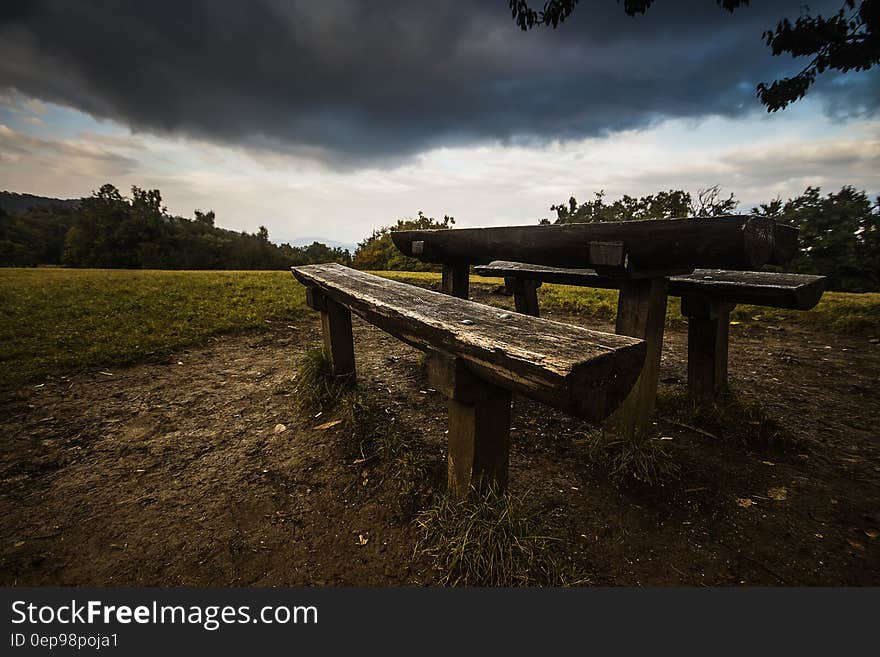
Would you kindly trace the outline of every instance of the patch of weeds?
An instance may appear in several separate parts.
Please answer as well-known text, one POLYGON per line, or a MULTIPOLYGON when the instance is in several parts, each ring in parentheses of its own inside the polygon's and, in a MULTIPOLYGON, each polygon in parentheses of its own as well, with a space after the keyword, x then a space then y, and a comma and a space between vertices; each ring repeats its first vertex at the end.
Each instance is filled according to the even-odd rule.
POLYGON ((656 436, 646 436, 630 440, 596 432, 584 441, 589 459, 607 472, 609 479, 615 487, 624 488, 636 485, 656 487, 673 482, 680 477, 680 467, 664 444, 656 436))
POLYGON ((297 369, 298 375, 295 382, 294 391, 298 403, 305 412, 311 413, 327 410, 336 406, 344 396, 351 388, 350 381, 344 377, 336 377, 332 374, 330 361, 321 349, 312 349, 305 352, 297 362, 297 369))
POLYGON ((392 490, 397 509, 402 515, 410 518, 426 500, 437 478, 434 469, 429 461, 421 451, 403 452, 394 462, 391 471, 386 480, 392 490))
POLYGON ((352 436, 358 444, 362 457, 368 461, 374 459, 388 465, 385 481, 391 491, 400 510, 411 510, 420 493, 425 490, 427 482, 432 482, 431 469, 417 441, 413 439, 412 431, 401 425, 396 416, 388 412, 382 404, 369 392, 361 388, 355 388, 347 393, 340 401, 340 417, 344 430, 352 436))
POLYGON ((533 586, 566 584, 561 560, 552 551, 553 538, 540 534, 520 499, 496 490, 490 490, 483 494, 464 501, 457 501, 444 494, 437 497, 433 505, 420 513, 416 521, 424 535, 419 544, 420 549, 433 557, 444 572, 441 583, 445 585, 482 586, 533 586))
POLYGON ((366 456, 372 455, 375 451, 373 445, 383 439, 382 435, 394 422, 387 422, 384 417, 385 413, 378 401, 362 388, 357 387, 348 389, 339 399, 339 418, 342 422, 342 429, 356 440, 360 447, 360 451, 366 456))
POLYGON ((695 408, 690 404, 686 391, 677 390, 672 392, 664 391, 658 394, 657 407, 659 416, 687 429, 695 429, 701 434, 721 440, 738 443, 751 448, 761 448, 795 446, 796 439, 775 419, 771 417, 757 401, 728 389, 720 394, 717 400, 704 403, 695 408))

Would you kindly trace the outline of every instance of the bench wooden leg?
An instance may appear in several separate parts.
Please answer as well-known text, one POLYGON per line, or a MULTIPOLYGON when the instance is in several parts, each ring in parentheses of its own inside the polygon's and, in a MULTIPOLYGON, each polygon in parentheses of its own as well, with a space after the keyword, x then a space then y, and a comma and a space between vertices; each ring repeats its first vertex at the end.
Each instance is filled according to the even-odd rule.
POLYGON ((714 401, 727 384, 729 325, 729 313, 736 305, 714 302, 703 297, 693 296, 682 297, 682 314, 688 317, 688 392, 689 402, 694 406, 710 401, 714 401))
POLYGON ((655 407, 664 329, 668 287, 667 278, 654 279, 637 279, 624 281, 620 290, 616 327, 616 333, 642 339, 647 342, 647 352, 644 364, 638 379, 624 402, 605 422, 605 431, 617 437, 631 440, 645 435, 650 431, 655 407))
POLYGON ((469 289, 469 264, 450 264, 444 263, 442 266, 442 292, 463 299, 468 299, 469 289))
POLYGON ((539 281, 524 279, 517 277, 505 277, 505 285, 509 293, 513 294, 515 302, 516 312, 524 314, 539 317, 539 309, 537 295, 537 288, 543 284, 539 281))
POLYGON ((350 311, 345 307, 329 298, 319 290, 312 288, 307 288, 307 304, 321 313, 324 352, 331 364, 333 375, 349 377, 354 380, 356 374, 351 315, 350 311))
POLYGON ((428 370, 430 383, 448 399, 448 490, 455 499, 465 499, 472 490, 480 491, 492 487, 502 490, 506 489, 508 478, 511 406, 511 392, 481 380, 469 371, 461 360, 433 354, 429 359, 428 370))

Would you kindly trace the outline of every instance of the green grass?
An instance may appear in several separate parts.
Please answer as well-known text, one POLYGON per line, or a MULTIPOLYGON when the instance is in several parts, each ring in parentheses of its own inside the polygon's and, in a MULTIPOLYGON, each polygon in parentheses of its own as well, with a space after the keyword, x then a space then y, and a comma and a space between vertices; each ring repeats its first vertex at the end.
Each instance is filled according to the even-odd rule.
POLYGON ((303 288, 286 272, 83 270, 47 269, 0 269, 0 385, 11 385, 37 381, 47 375, 94 367, 125 364, 159 357, 178 349, 203 342, 209 335, 264 327, 270 320, 292 320, 306 313, 303 288))
MULTIPOLYGON (((873 335, 880 333, 880 293, 867 293, 861 294, 826 292, 818 305, 810 311, 784 310, 760 306, 742 305, 736 307, 731 314, 731 320, 745 326, 756 326, 761 324, 792 325, 817 328, 842 333, 873 335)), ((613 290, 554 285, 543 285, 539 291, 540 307, 552 310, 560 310, 612 320, 616 317, 618 292, 613 290)), ((688 320, 681 314, 680 298, 669 297, 666 320, 667 326, 685 327, 688 320)))
POLYGON ((858 334, 873 336, 880 335, 880 293, 854 293, 826 292, 817 306, 809 311, 786 310, 757 306, 737 306, 731 314, 731 321, 739 321, 745 324, 765 323, 782 325, 795 324, 814 327, 840 333, 858 334))
MULTIPOLYGON (((442 275, 438 272, 418 272, 396 271, 382 271, 372 271, 366 272, 379 276, 393 280, 417 284, 426 284, 435 283, 440 284, 442 275)), ((472 277, 473 282, 480 282, 500 284, 504 282, 502 278, 492 278, 472 277)))

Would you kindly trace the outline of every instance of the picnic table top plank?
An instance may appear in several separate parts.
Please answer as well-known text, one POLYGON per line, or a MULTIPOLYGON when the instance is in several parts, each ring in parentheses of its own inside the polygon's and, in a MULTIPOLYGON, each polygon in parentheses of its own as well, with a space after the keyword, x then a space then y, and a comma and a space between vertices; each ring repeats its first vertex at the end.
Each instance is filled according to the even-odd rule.
POLYGON ((500 259, 537 263, 558 267, 588 267, 601 269, 604 275, 625 277, 657 277, 690 272, 698 268, 755 269, 768 263, 780 263, 793 255, 798 230, 765 217, 735 215, 723 217, 615 222, 429 230, 392 231, 391 239, 404 254, 429 262, 481 264, 500 259))

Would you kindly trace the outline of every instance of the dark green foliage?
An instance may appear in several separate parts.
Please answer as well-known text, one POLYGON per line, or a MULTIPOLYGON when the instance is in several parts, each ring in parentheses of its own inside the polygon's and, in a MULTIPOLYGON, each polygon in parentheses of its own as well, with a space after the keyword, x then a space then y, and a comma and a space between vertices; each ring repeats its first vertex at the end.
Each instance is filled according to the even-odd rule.
POLYGON ((418 515, 417 524, 425 534, 421 544, 423 550, 434 557, 443 574, 441 584, 471 586, 533 586, 566 584, 560 562, 551 549, 553 539, 541 534, 534 525, 533 517, 525 508, 521 500, 510 495, 491 490, 466 501, 457 501, 445 496, 439 496, 434 505, 418 515))
POLYGON ((594 200, 579 204, 573 195, 566 204, 561 203, 553 205, 549 208, 557 213, 555 224, 602 222, 720 216, 729 215, 737 208, 738 202, 732 194, 724 198, 718 185, 699 190, 695 200, 691 194, 682 190, 669 190, 637 198, 626 195, 610 204, 605 201, 605 191, 596 192, 594 200))
MULTIPOLYGON (((541 25, 556 28, 566 20, 572 13, 579 0, 547 0, 541 10, 532 9, 527 0, 509 0, 509 6, 514 20, 521 29, 525 31, 541 25)), ((631 17, 640 14, 645 14, 649 7, 653 4, 655 0, 623 0, 624 12, 631 17)), ((731 13, 741 6, 748 5, 751 0, 715 0, 717 5, 731 13)), ((619 4, 622 0, 617 0, 619 4)))
MULTIPOLYGON (((799 229, 799 252, 793 260, 780 267, 766 267, 780 271, 823 275, 829 278, 828 290, 854 292, 874 291, 880 289, 880 198, 871 200, 864 191, 858 191, 851 186, 845 186, 838 192, 821 196, 819 187, 808 187, 803 194, 786 202, 776 199, 752 209, 752 214, 771 217, 782 223, 793 225, 799 229)), ((604 191, 597 192, 593 200, 580 204, 574 196, 566 204, 555 204, 549 208, 557 213, 556 224, 625 221, 633 220, 723 216, 735 212, 739 203, 732 194, 724 196, 717 185, 698 191, 695 197, 683 190, 670 190, 637 198, 626 195, 612 203, 606 202, 604 191)))
POLYGON ((782 268, 786 271, 824 275, 829 278, 829 290, 862 292, 880 289, 880 198, 871 201, 865 193, 846 185, 839 192, 821 196, 819 187, 808 187, 802 195, 784 203, 778 199, 754 209, 754 213, 772 217, 781 222, 796 226, 799 230, 799 254, 782 268))
POLYGON ((442 221, 426 216, 420 210, 417 219, 398 220, 396 225, 383 227, 373 231, 372 235, 358 244, 353 259, 353 266, 359 269, 368 270, 417 271, 439 271, 439 266, 408 257, 401 253, 391 240, 390 232, 398 230, 433 229, 447 229, 456 222, 452 216, 444 216, 442 221))
POLYGON ((79 206, 80 199, 60 199, 51 197, 47 197, 4 191, 0 191, 0 210, 4 211, 9 214, 17 214, 25 212, 33 208, 42 207, 64 208, 73 210, 79 206))
POLYGON ((757 86, 757 94, 762 104, 771 112, 782 109, 804 96, 820 74, 830 69, 842 72, 868 70, 880 62, 880 0, 863 0, 856 9, 856 0, 845 0, 837 13, 827 17, 804 13, 793 23, 786 18, 781 20, 774 30, 765 31, 763 37, 774 55, 787 53, 795 57, 809 57, 809 63, 796 75, 780 79, 768 84, 762 83, 757 86))
MULTIPOLYGON (((818 76, 828 70, 843 72, 868 70, 880 63, 880 0, 863 0, 857 4, 855 0, 844 0, 838 12, 828 17, 811 15, 806 4, 793 24, 788 18, 781 18, 774 30, 766 30, 762 36, 774 56, 786 53, 794 57, 809 57, 806 66, 796 75, 757 85, 757 96, 769 112, 777 111, 804 97, 818 76)), ((558 28, 572 13, 579 0, 546 0, 542 10, 531 9, 528 0, 509 0, 512 17, 523 31, 538 26, 558 28)), ((630 16, 646 13, 655 0, 623 0, 624 12, 630 16)), ((749 4, 749 0, 716 0, 716 4, 730 12, 749 4)))
MULTIPOLYGON (((54 203, 33 207, 16 213, 0 212, 0 266, 64 265, 70 267, 98 268, 169 269, 285 269, 295 265, 328 262, 351 263, 349 251, 316 243, 303 247, 279 246, 269 241, 268 230, 262 225, 256 234, 240 233, 215 227, 215 212, 196 210, 194 220, 168 215, 163 205, 160 190, 144 190, 133 186, 131 198, 123 196, 113 185, 106 184, 91 196, 74 203, 54 203)), ((3 201, 18 201, 15 195, 4 194, 3 201)))
POLYGON ((20 213, 0 207, 0 266, 35 266, 39 264, 61 264, 65 235, 74 222, 76 207, 66 205, 37 206, 20 213))

